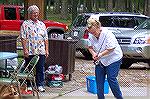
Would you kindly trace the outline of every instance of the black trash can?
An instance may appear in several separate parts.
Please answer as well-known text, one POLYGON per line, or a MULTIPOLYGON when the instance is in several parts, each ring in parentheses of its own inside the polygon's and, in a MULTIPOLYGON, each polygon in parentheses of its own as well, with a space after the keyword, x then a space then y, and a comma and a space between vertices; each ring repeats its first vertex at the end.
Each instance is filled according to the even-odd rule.
POLYGON ((62 72, 65 76, 68 75, 69 75, 69 80, 71 80, 72 74, 74 72, 75 64, 75 52, 76 50, 75 45, 77 41, 75 40, 70 40, 64 39, 60 40, 56 39, 49 39, 49 56, 46 61, 46 68, 51 65, 55 65, 57 64, 62 66, 63 68, 63 72, 62 72))
MULTIPOLYGON (((15 52, 16 54, 17 51, 17 47, 16 49, 17 45, 17 37, 19 36, 15 35, 5 34, 0 34, 0 52, 15 52)), ((6 61, 4 60, 0 60, 0 76, 3 77, 3 73, 6 78, 6 76, 9 77, 11 71, 12 73, 13 71, 13 70, 11 66, 10 67, 10 63, 13 67, 14 66, 17 66, 18 65, 17 61, 18 63, 17 59, 13 59, 13 62, 13 66, 12 64, 12 63, 9 62, 12 61, 12 60, 8 60, 7 61, 7 71, 6 73, 3 67, 6 67, 3 65, 6 65, 6 61)))
POLYGON ((17 50, 17 37, 19 36, 15 35, 4 34, 0 34, 0 52, 16 52, 17 50))

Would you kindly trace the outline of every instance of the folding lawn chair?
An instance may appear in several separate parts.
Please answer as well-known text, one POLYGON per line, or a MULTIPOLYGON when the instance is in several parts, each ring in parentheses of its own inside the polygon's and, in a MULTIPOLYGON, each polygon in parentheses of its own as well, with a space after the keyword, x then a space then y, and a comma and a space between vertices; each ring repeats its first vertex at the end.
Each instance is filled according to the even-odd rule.
POLYGON ((33 93, 33 96, 35 96, 35 92, 36 92, 38 99, 39 99, 39 94, 38 89, 36 85, 35 74, 35 67, 38 62, 39 58, 39 56, 35 55, 31 60, 24 68, 23 71, 21 66, 20 71, 18 71, 17 76, 17 80, 18 78, 20 82, 20 86, 22 86, 26 85, 26 81, 29 80, 30 81, 33 93))
POLYGON ((6 96, 10 95, 8 96, 19 96, 21 99, 20 87, 20 83, 18 79, 17 78, 17 74, 19 70, 19 68, 23 66, 25 62, 24 59, 22 63, 21 61, 21 64, 16 67, 18 68, 15 69, 12 67, 14 66, 11 66, 14 71, 12 73, 11 72, 9 77, 5 77, 4 79, 4 77, 0 77, 0 86, 1 84, 0 93, 0 97, 6 96))

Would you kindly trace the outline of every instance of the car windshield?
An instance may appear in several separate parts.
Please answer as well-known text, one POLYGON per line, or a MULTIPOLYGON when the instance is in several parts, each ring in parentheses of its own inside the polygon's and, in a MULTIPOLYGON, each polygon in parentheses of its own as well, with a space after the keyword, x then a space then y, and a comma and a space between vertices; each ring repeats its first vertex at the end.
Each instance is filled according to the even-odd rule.
POLYGON ((146 20, 146 18, 144 17, 140 17, 126 16, 100 16, 100 18, 99 19, 102 24, 103 27, 114 27, 129 28, 135 28, 133 27, 137 26, 146 20))
POLYGON ((150 27, 150 18, 146 20, 136 28, 136 30, 139 29, 148 29, 149 31, 150 27))

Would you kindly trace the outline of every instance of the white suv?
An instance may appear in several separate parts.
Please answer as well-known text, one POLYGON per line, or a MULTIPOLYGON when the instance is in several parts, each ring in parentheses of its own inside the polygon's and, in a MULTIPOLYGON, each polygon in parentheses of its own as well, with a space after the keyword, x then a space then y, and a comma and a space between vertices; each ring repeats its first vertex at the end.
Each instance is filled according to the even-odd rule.
POLYGON ((137 62, 147 62, 149 65, 150 67, 150 19, 145 20, 142 24, 141 24, 137 27, 133 29, 135 30, 129 30, 121 31, 121 34, 124 34, 122 35, 116 35, 118 41, 123 51, 124 56, 123 60, 123 64, 122 66, 126 68, 128 68, 132 63, 137 62))
POLYGON ((94 17, 99 19, 103 27, 106 28, 114 33, 119 42, 119 44, 124 43, 124 45, 125 45, 129 43, 131 39, 125 36, 131 34, 123 34, 122 31, 127 30, 134 30, 134 28, 142 23, 147 19, 150 17, 140 14, 136 13, 122 12, 105 12, 103 13, 83 13, 77 16, 75 20, 73 22, 71 26, 71 33, 69 33, 69 34, 72 39, 77 39, 78 41, 76 48, 78 50, 84 55, 86 59, 91 59, 91 55, 87 49, 86 47, 89 34, 86 30, 87 20, 90 17, 94 17))

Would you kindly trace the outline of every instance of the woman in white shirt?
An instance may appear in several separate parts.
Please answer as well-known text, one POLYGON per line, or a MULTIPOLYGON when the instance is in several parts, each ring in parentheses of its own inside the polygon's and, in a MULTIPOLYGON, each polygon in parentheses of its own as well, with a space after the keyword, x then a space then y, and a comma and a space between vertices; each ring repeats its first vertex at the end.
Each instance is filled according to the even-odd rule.
POLYGON ((104 99, 104 84, 106 75, 107 75, 107 79, 110 87, 115 98, 119 99, 123 99, 121 91, 118 83, 117 78, 121 63, 122 55, 123 57, 122 51, 117 41, 114 34, 109 31, 105 28, 101 27, 101 24, 98 19, 94 18, 89 18, 87 22, 87 30, 88 30, 90 34, 89 33, 89 38, 88 49, 92 55, 92 57, 96 66, 95 68, 95 72, 97 87, 97 93, 98 99, 104 99))

